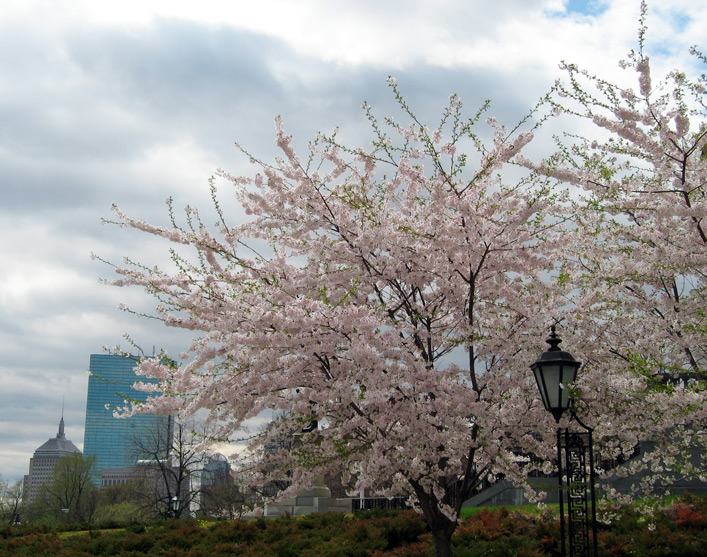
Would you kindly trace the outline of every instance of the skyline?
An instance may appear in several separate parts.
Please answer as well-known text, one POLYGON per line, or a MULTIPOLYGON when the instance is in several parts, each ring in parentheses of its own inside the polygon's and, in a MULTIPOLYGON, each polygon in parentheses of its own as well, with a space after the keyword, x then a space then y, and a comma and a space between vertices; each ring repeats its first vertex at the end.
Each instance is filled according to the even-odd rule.
MULTIPOLYGON (((626 80, 634 77, 619 69, 618 61, 637 45, 639 1, 509 1, 490 4, 481 1, 303 2, 269 1, 258 4, 202 2, 195 13, 188 2, 126 2, 111 8, 90 2, 12 1, 0 6, 0 85, 3 126, 0 132, 1 252, 4 263, 0 271, 0 377, 4 385, 0 393, 0 475, 15 480, 27 473, 30 455, 53 433, 66 394, 66 436, 82 449, 89 357, 106 346, 132 350, 122 335, 127 332, 147 353, 164 348, 175 357, 190 336, 117 310, 120 303, 149 313, 154 301, 141 291, 102 286, 98 279, 111 277, 111 268, 90 258, 91 252, 116 263, 126 255, 150 264, 167 260, 166 245, 143 235, 101 224, 101 219, 111 219, 110 203, 116 202, 126 213, 161 225, 168 222, 164 199, 172 195, 177 211, 187 204, 201 208, 211 221, 208 179, 218 167, 236 175, 254 170, 233 146, 236 141, 265 161, 276 153, 273 119, 279 114, 297 146, 338 125, 349 144, 358 145, 371 141, 361 104, 366 99, 378 115, 386 115, 395 103, 385 79, 393 74, 410 105, 426 120, 435 123, 450 94, 458 93, 471 113, 488 97, 493 101, 489 113, 512 127, 562 75, 557 65, 565 59, 609 79, 626 80)), ((648 3, 646 47, 657 79, 673 68, 695 68, 688 49, 692 44, 707 50, 702 33, 707 26, 707 7, 676 0, 648 3)), ((243 216, 233 204, 225 209, 234 220, 243 216)), ((230 199, 224 187, 221 198, 230 199)))

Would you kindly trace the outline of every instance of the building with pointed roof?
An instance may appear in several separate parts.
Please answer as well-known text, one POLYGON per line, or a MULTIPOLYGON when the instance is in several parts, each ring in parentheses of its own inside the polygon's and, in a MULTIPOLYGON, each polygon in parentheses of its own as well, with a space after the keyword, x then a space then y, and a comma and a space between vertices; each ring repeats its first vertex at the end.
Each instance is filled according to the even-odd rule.
POLYGON ((24 488, 23 499, 29 503, 39 495, 41 486, 52 479, 55 465, 61 457, 81 452, 72 442, 66 438, 64 430, 64 419, 62 414, 59 424, 59 428, 56 437, 49 439, 36 450, 33 456, 30 460, 29 473, 24 479, 24 488))

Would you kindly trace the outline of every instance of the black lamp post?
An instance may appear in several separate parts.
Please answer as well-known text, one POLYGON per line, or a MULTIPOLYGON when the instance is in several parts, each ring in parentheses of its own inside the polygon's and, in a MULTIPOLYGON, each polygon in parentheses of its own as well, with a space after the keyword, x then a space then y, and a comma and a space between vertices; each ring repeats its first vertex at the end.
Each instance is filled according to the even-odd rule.
POLYGON ((571 417, 586 431, 577 433, 558 427, 557 435, 561 544, 561 554, 565 557, 565 532, 564 499, 567 498, 569 531, 569 550, 571 556, 590 556, 593 546, 593 555, 597 557, 596 516, 595 503, 592 429, 585 425, 570 407, 571 400, 569 388, 574 381, 581 363, 575 360, 571 354, 558 348, 561 341, 552 325, 550 338, 546 340, 550 346, 531 367, 535 377, 545 409, 550 411, 558 424, 563 413, 570 408, 571 417), (564 448, 566 483, 563 479, 563 450, 564 448), (591 517, 588 502, 591 497, 591 517), (590 542, 590 526, 593 540, 590 542))

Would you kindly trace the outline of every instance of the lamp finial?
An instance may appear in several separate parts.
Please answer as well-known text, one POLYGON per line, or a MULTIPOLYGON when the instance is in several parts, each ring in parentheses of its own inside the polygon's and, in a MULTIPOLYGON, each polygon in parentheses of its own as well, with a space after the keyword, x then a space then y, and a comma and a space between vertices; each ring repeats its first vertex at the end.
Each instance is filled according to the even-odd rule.
POLYGON ((551 332, 550 337, 546 341, 550 346, 549 351, 560 351, 559 344, 563 341, 556 335, 556 328, 554 324, 551 327, 551 332))

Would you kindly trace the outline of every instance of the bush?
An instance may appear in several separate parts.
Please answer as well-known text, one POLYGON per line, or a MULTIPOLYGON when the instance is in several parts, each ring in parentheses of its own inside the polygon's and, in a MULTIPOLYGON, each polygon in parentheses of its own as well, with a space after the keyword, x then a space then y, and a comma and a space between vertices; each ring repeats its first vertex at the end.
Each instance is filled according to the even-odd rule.
MULTIPOLYGON (((11 527, 0 530, 0 556, 151 555, 167 555, 171 557, 240 555, 246 557, 269 555, 286 557, 303 555, 315 557, 427 557, 433 555, 432 535, 421 516, 413 511, 382 511, 352 515, 324 514, 243 521, 220 521, 209 525, 190 520, 170 520, 149 524, 133 523, 120 530, 91 530, 84 532, 52 529, 45 525, 11 527)), ((658 508, 652 516, 643 516, 632 506, 611 508, 614 517, 611 524, 601 525, 598 540, 600 555, 683 556, 707 556, 707 498, 685 495, 658 508)), ((559 521, 544 516, 500 509, 483 509, 461 523, 452 539, 455 556, 508 555, 531 557, 559 554, 559 521)))
POLYGON ((618 556, 629 555, 641 555, 652 556, 665 555, 690 557, 707 555, 707 496, 699 497, 686 493, 662 507, 657 507, 652 515, 645 516, 640 514, 634 506, 625 506, 611 509, 614 517, 610 524, 602 527, 598 536, 599 550, 618 556))
POLYGON ((147 531, 147 527, 142 523, 130 523, 132 524, 128 524, 125 528, 126 531, 131 532, 137 534, 142 534, 146 532, 147 531))
POLYGON ((430 530, 420 514, 410 511, 404 511, 403 513, 393 517, 387 521, 386 525, 383 532, 387 543, 386 549, 392 549, 404 545, 408 545, 416 543, 421 535, 430 530))
POLYGON ((456 556, 473 557, 484 555, 521 555, 528 556, 543 555, 553 537, 546 541, 549 532, 544 529, 542 537, 538 537, 537 532, 541 518, 536 516, 528 516, 518 512, 511 513, 505 508, 498 509, 482 509, 463 522, 457 529, 452 541, 456 556))

